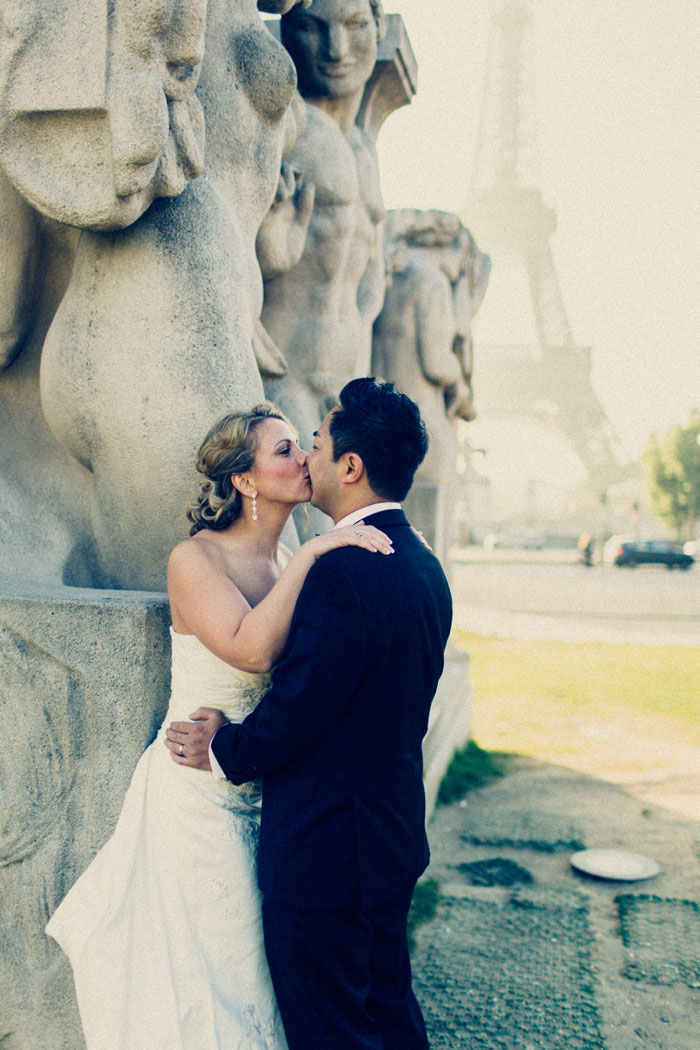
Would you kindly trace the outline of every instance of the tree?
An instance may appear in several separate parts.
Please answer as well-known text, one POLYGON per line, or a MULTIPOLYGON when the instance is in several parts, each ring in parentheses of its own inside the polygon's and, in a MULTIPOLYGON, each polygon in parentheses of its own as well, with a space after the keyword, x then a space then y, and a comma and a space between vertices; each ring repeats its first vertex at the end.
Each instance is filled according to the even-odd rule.
POLYGON ((660 439, 653 435, 643 457, 648 489, 653 509, 657 517, 672 528, 678 539, 694 539, 695 524, 700 513, 700 411, 694 410, 691 415, 689 424, 684 427, 678 424, 671 426, 660 439))

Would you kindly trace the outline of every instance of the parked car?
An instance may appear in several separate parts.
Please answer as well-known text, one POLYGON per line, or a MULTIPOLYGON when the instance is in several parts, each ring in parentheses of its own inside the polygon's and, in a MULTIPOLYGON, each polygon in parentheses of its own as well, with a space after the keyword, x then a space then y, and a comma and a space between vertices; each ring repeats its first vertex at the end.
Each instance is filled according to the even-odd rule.
POLYGON ((684 552, 681 546, 666 540, 652 540, 650 541, 624 541, 619 544, 612 558, 615 565, 632 567, 642 564, 649 564, 653 563, 666 565, 669 571, 676 567, 685 570, 689 569, 694 563, 694 557, 684 552))

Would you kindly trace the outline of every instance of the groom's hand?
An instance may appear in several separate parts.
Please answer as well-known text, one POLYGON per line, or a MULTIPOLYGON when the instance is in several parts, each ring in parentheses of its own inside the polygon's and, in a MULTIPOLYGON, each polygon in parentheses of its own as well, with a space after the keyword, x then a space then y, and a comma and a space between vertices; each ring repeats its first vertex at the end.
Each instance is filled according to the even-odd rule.
POLYGON ((209 744, 216 731, 228 721, 220 710, 200 706, 190 717, 191 721, 181 722, 172 722, 166 730, 165 744, 171 753, 171 757, 178 764, 202 770, 210 770, 209 744))

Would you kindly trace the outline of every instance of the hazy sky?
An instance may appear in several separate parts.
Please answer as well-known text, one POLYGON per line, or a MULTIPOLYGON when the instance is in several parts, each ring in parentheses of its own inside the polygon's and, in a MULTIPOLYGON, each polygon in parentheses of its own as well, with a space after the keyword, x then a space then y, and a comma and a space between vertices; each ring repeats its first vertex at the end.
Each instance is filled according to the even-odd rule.
MULTIPOLYGON (((537 115, 541 190, 546 203, 556 211, 559 226, 551 244, 574 339, 593 348, 593 384, 629 454, 639 455, 650 432, 687 419, 691 409, 700 405, 700 11, 697 0, 530 0, 535 16, 537 115)), ((387 206, 439 207, 459 212, 469 226, 467 205, 482 92, 490 7, 489 0, 386 0, 386 10, 402 14, 419 64, 419 88, 414 103, 391 116, 379 135, 380 167, 387 206)), ((490 342, 488 333, 477 328, 477 337, 490 342)), ((478 399, 478 342, 475 386, 478 399)), ((489 319, 485 302, 482 325, 489 319)))

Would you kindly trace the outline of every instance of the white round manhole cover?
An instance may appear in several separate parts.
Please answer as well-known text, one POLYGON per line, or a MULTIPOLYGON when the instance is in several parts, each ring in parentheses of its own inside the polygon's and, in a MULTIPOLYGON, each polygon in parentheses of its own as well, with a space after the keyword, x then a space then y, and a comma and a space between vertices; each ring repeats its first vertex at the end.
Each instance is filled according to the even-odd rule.
POLYGON ((626 851, 613 849, 591 849, 577 852, 570 857, 570 864, 578 871, 588 875, 611 880, 628 881, 643 880, 656 876, 660 871, 659 865, 654 861, 644 856, 626 851))

